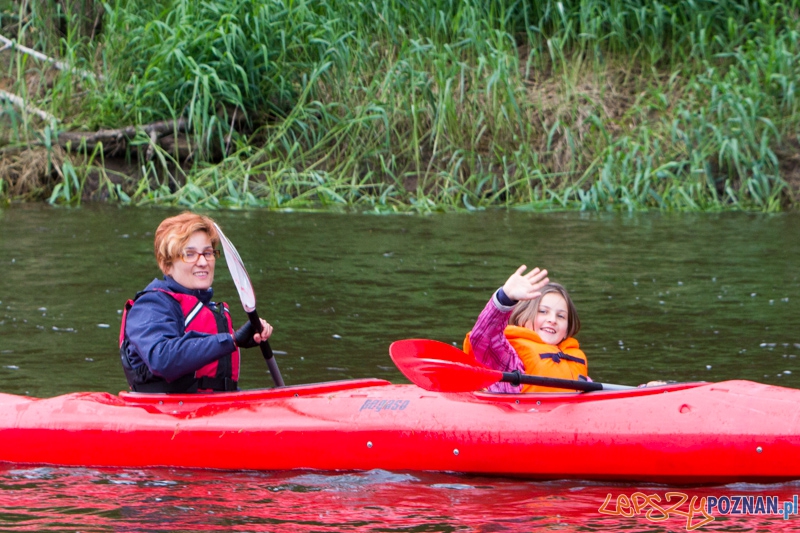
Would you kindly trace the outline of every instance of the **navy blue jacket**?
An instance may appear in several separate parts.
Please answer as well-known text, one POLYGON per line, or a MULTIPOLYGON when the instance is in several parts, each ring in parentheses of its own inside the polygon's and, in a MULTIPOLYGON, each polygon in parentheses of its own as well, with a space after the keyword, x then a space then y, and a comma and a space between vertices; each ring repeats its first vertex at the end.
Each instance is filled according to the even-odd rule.
POLYGON ((228 333, 209 334, 184 330, 184 316, 179 303, 171 296, 155 289, 162 289, 172 292, 192 295, 208 306, 213 296, 213 289, 203 290, 193 290, 185 288, 169 276, 165 276, 163 280, 155 279, 145 288, 145 293, 140 296, 127 314, 126 325, 126 332, 129 345, 129 361, 134 368, 144 363, 153 374, 171 381, 196 371, 206 365, 235 350, 234 337, 228 333))

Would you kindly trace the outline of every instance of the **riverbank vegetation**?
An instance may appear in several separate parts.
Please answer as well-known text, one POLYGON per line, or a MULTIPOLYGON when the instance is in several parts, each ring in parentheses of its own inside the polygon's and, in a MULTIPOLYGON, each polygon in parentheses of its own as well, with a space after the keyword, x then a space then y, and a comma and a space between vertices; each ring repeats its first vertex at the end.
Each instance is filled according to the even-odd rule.
POLYGON ((800 199, 800 0, 583 1, 467 0, 139 0, 31 2, 27 0, 0 0, 0 34, 11 40, 0 53, 0 196, 8 200, 43 200, 70 205, 90 198, 126 203, 222 207, 316 208, 340 205, 363 209, 420 211, 508 206, 531 209, 777 210, 796 207, 800 199), (23 46, 63 63, 61 70, 23 50, 23 46))

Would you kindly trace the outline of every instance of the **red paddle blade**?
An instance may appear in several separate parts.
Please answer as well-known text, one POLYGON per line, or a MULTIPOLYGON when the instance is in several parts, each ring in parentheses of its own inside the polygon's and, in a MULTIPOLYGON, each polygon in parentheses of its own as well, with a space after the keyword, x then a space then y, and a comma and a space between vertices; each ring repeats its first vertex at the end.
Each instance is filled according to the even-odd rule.
POLYGON ((436 341, 421 339, 395 341, 390 347, 390 356, 400 371, 414 384, 428 391, 451 392, 463 392, 479 390, 499 381, 502 377, 502 372, 486 368, 462 351, 450 345, 436 341))

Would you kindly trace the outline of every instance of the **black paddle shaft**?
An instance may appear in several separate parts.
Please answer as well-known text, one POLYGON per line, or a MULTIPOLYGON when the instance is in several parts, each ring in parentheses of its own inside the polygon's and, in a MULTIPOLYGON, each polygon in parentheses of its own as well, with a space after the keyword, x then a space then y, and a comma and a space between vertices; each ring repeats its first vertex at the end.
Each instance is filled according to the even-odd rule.
MULTIPOLYGON (((277 387, 281 387, 285 385, 276 362, 270 345, 268 340, 264 340, 259 346, 266 362, 270 373, 277 387)), ((261 333, 263 329, 257 311, 254 309, 246 314, 252 326, 257 333, 261 333)))
POLYGON ((595 382, 562 379, 539 376, 535 376, 522 374, 518 372, 504 372, 501 381, 510 383, 514 385, 526 384, 583 391, 583 392, 604 390, 603 384, 595 382))

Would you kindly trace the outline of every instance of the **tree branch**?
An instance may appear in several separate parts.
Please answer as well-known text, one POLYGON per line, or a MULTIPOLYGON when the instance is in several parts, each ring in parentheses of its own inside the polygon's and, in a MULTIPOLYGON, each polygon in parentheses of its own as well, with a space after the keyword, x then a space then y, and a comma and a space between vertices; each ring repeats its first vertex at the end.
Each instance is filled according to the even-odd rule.
POLYGON ((24 110, 29 113, 34 114, 46 121, 51 123, 58 122, 57 118, 47 112, 25 103, 25 101, 20 97, 16 95, 0 89, 0 100, 5 100, 9 101, 14 105, 24 110))
POLYGON ((76 69, 71 67, 65 63, 59 61, 37 51, 19 44, 1 35, 0 36, 0 43, 6 44, 0 51, 10 47, 15 48, 21 52, 36 58, 50 63, 56 68, 60 70, 76 73, 83 78, 98 79, 104 82, 104 78, 102 75, 98 76, 92 73, 82 69, 76 69))

